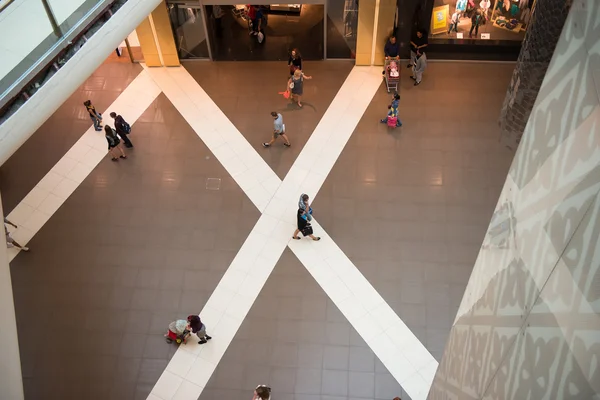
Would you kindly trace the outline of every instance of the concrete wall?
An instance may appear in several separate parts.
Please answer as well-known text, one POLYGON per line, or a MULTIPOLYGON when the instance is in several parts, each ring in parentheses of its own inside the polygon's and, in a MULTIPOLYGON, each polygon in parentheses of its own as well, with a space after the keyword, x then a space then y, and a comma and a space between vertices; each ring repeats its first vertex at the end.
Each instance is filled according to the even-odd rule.
POLYGON ((471 276, 428 399, 590 399, 600 399, 600 195, 600 90, 600 2, 593 0, 574 0, 527 125, 471 276))

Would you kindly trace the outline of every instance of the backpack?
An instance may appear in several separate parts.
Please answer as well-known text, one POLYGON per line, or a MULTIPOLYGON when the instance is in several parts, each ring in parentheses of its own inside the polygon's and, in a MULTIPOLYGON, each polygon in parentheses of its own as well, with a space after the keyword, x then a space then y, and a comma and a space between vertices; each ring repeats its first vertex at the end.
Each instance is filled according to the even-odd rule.
POLYGON ((120 115, 116 118, 118 118, 118 122, 120 130, 127 134, 129 134, 131 131, 131 127, 120 115))

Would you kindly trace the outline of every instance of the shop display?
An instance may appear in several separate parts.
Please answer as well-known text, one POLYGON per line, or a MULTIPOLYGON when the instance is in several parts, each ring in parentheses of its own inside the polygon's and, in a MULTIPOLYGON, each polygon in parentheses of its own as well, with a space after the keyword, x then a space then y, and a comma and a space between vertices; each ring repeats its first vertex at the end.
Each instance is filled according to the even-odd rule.
POLYGON ((536 0, 434 0, 434 6, 431 18, 430 35, 439 35, 446 38, 462 38, 468 32, 470 39, 522 40, 527 26, 532 16, 536 0))
POLYGON ((516 33, 518 33, 525 29, 530 19, 536 0, 496 0, 495 6, 493 7, 492 20, 494 22, 494 26, 516 33))
POLYGON ((292 4, 271 4, 270 6, 270 10, 274 12, 283 12, 287 13, 300 14, 302 6, 303 5, 294 3, 292 4))

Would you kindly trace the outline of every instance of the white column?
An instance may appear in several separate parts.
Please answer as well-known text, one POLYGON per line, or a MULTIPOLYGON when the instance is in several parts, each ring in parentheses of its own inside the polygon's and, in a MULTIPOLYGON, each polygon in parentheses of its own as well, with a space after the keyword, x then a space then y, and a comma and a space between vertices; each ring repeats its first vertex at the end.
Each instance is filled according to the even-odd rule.
MULTIPOLYGON (((23 400, 24 396, 22 380, 19 348, 11 278, 6 246, 4 238, 0 246, 0 361, 0 398, 8 400, 23 400)), ((3 212, 0 197, 0 214, 4 215, 3 212)))

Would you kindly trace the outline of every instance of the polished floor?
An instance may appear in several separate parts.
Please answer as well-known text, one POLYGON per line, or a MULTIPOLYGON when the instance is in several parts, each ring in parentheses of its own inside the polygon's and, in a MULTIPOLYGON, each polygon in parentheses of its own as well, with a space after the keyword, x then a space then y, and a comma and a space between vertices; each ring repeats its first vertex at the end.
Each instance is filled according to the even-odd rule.
MULTIPOLYGON (((398 384, 399 366, 392 360, 379 361, 383 347, 376 346, 360 321, 349 316, 344 300, 311 265, 322 250, 336 245, 382 297, 377 311, 390 307, 438 362, 512 156, 498 142, 496 121, 513 65, 444 63, 431 64, 420 86, 414 87, 409 79, 403 79, 401 109, 402 128, 391 131, 377 121, 385 114, 390 98, 382 86, 366 96, 365 108, 358 100, 344 102, 336 94, 343 85, 353 84, 350 64, 335 61, 307 63, 305 70, 315 78, 306 83, 304 109, 288 105, 278 93, 285 84, 287 68, 275 63, 217 63, 187 64, 186 70, 165 75, 150 69, 150 76, 163 91, 134 123, 131 139, 135 145, 128 158, 115 163, 104 157, 29 242, 32 252, 18 254, 11 264, 26 395, 28 399, 98 398, 107 399, 168 398, 240 399, 260 383, 270 384, 278 398, 292 399, 409 398, 423 390, 398 384), (257 255, 272 265, 270 270, 237 283, 256 282, 251 303, 237 304, 238 296, 214 298, 232 285, 231 267, 245 267, 243 255, 254 254, 256 230, 265 232, 264 218, 274 215, 273 200, 264 204, 235 158, 237 153, 248 167, 264 163, 271 169, 260 182, 273 199, 300 195, 304 187, 290 187, 301 170, 295 160, 314 150, 340 149, 341 154, 320 153, 333 158, 314 199, 315 218, 327 233, 321 243, 286 243, 272 242, 273 249, 283 244, 281 257, 263 252, 257 255), (179 350, 163 342, 162 333, 171 320, 202 311, 214 341, 201 348, 192 343, 179 350), (293 147, 261 148, 270 135, 270 110, 282 111, 293 147), (247 139, 227 154, 218 139, 247 139), (286 179, 280 189, 269 189, 268 182, 286 179), (249 80, 234 72, 239 67, 257 79, 249 80), (219 302, 229 304, 217 320, 219 302), (193 95, 192 105, 183 96, 193 95)), ((2 197, 10 212, 34 186, 6 185, 2 181, 2 197)), ((5 170, 2 178, 16 183, 31 174, 27 168, 5 170)), ((89 124, 52 130, 73 138, 86 132, 89 124)), ((34 155, 38 145, 22 149, 24 158, 34 155)), ((52 155, 57 161, 67 150, 55 149, 52 155)), ((71 113, 78 112, 78 97, 71 104, 71 113)), ((289 241, 285 216, 280 224, 289 241)), ((58 112, 69 113, 67 103, 58 112)))

